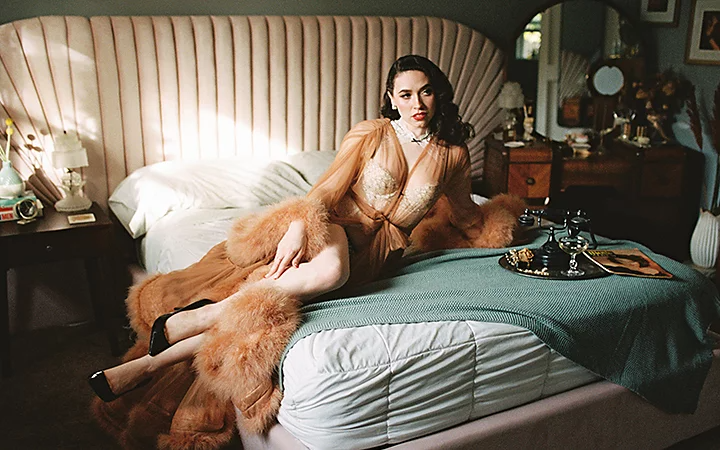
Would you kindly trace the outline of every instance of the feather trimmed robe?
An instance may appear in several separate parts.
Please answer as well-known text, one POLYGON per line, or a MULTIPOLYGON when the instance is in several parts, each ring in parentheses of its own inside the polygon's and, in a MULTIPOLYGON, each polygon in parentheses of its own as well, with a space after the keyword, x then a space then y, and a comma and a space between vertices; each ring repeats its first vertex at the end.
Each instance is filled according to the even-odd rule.
POLYGON ((512 242, 516 219, 525 205, 518 198, 505 195, 479 206, 471 201, 469 154, 466 147, 448 145, 433 137, 410 168, 392 123, 387 119, 360 122, 346 135, 332 165, 304 199, 291 199, 257 215, 239 219, 229 232, 228 240, 213 247, 201 260, 185 269, 152 276, 132 288, 126 303, 131 324, 139 339, 125 356, 125 361, 147 353, 148 335, 156 317, 202 298, 230 302, 225 315, 209 330, 191 365, 183 363, 159 372, 148 385, 109 404, 95 399, 93 406, 97 420, 127 448, 149 445, 170 449, 217 448, 229 440, 234 430, 232 404, 241 411, 240 425, 252 432, 264 432, 274 421, 282 396, 273 377, 278 360, 300 319, 298 299, 272 289, 255 289, 251 283, 266 274, 278 243, 293 220, 304 220, 308 234, 308 260, 326 246, 329 221, 345 228, 352 251, 350 283, 357 284, 377 278, 387 266, 397 262, 414 238, 416 250, 447 247, 506 246, 512 242))

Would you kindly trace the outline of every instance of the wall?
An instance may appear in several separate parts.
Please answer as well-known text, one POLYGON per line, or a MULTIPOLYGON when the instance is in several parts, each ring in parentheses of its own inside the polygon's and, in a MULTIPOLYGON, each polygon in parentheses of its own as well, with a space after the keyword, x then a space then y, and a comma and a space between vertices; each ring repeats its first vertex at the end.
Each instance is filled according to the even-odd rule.
MULTIPOLYGON (((686 0, 681 1, 681 10, 678 27, 657 27, 654 31, 658 47, 658 65, 660 70, 672 69, 682 75, 693 83, 696 89, 697 102, 702 116, 706 119, 712 116, 712 106, 714 92, 719 87, 720 79, 720 65, 707 65, 685 64, 685 53, 689 23, 691 19, 692 1, 686 0)), ((710 127, 705 119, 703 125, 703 145, 702 152, 705 156, 705 188, 701 203, 706 209, 719 205, 711 205, 712 191, 718 159, 716 151, 710 141, 710 127)), ((684 145, 694 149, 698 149, 694 136, 690 130, 687 115, 682 113, 673 127, 677 139, 684 145)))
MULTIPOLYGON (((4 0, 0 19, 0 23, 42 15, 78 15, 82 16, 105 15, 201 15, 209 14, 222 15, 228 14, 247 15, 371 15, 400 16, 427 15, 452 19, 477 29, 493 39, 499 45, 505 46, 513 44, 515 34, 536 13, 555 1, 551 0, 454 0, 450 2, 406 0, 385 1, 373 0, 246 0, 242 1, 232 0, 128 0, 113 2, 102 0, 4 0)), ((608 0, 609 3, 626 12, 636 10, 640 0, 608 0)))
MULTIPOLYGON (((426 15, 452 19, 481 31, 503 48, 513 49, 517 33, 535 14, 556 1, 550 0, 455 0, 451 2, 395 0, 391 2, 346 0, 240 0, 127 0, 115 2, 104 0, 4 0, 0 16, 0 23, 45 15, 76 15, 83 16, 106 15, 342 15, 362 15, 403 16, 426 15)), ((13 332, 53 325, 61 325, 89 320, 91 316, 88 294, 80 262, 74 267, 68 265, 41 267, 11 271, 8 280, 10 288, 11 328, 13 332)), ((676 64, 673 59, 663 61, 670 65, 682 64, 682 48, 677 47, 684 44, 684 30, 679 43, 672 30, 668 30, 665 35, 661 33, 663 51, 679 55, 676 64)), ((612 5, 625 13, 636 14, 640 0, 607 0, 612 5)), ((680 28, 687 22, 689 11, 685 7, 680 28)), ((710 69, 707 76, 717 75, 717 70, 710 69)), ((696 70, 698 66, 688 66, 688 71, 696 70)), ((706 86, 700 93, 711 92, 706 86)))

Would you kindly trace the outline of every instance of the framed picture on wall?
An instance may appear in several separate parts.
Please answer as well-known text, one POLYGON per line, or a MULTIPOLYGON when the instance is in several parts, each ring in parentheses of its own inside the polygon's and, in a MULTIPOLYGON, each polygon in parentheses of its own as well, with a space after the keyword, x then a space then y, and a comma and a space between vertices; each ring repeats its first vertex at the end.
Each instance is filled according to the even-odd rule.
POLYGON ((680 0, 641 0, 640 5, 640 16, 641 20, 660 26, 677 26, 679 17, 679 6, 680 0))
POLYGON ((686 52, 686 62, 692 64, 713 64, 720 65, 720 0, 693 0, 693 4, 688 32, 686 52))

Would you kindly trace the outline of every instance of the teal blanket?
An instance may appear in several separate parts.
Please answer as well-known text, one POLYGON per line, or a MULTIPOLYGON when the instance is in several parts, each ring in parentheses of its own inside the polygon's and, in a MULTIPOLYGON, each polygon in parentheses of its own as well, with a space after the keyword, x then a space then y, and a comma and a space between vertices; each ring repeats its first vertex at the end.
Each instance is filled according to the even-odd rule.
MULTIPOLYGON (((322 330, 380 324, 467 320, 505 323, 527 328, 550 347, 567 358, 608 380, 623 386, 670 412, 693 412, 712 359, 711 342, 706 333, 709 324, 720 315, 718 292, 713 283, 693 269, 632 242, 600 239, 600 249, 638 247, 676 277, 668 280, 617 276, 586 280, 558 281, 524 277, 505 270, 497 262, 507 249, 465 249, 430 253, 407 259, 407 264, 391 277, 343 293, 343 297, 308 305, 303 308, 304 322, 294 335, 285 352, 299 339, 322 330)), ((528 247, 534 248, 543 243, 540 239, 528 247)))

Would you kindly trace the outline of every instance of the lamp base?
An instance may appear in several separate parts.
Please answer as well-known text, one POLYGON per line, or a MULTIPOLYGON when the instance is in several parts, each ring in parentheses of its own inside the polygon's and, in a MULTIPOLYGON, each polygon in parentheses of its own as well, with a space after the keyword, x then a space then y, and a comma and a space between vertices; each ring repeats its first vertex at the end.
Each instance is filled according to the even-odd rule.
POLYGON ((93 202, 89 199, 81 195, 69 195, 55 203, 54 208, 59 212, 74 212, 89 210, 93 202))

